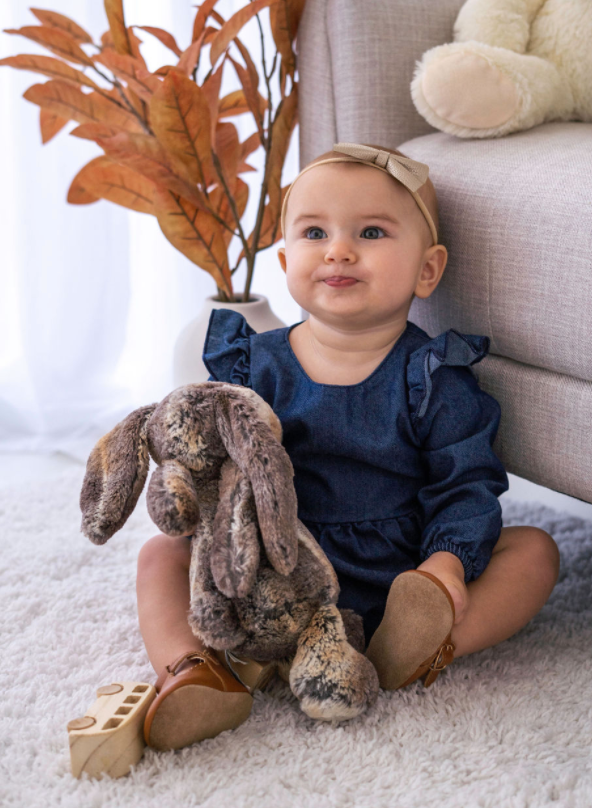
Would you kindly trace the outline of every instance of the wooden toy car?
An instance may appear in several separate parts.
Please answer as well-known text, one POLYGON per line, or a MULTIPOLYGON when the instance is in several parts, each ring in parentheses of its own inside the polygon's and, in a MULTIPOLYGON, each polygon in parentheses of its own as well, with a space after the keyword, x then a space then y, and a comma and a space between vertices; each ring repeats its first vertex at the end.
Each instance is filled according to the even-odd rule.
POLYGON ((114 778, 128 774, 131 767, 141 759, 145 746, 143 731, 145 715, 156 694, 155 686, 142 682, 122 682, 100 687, 97 691, 97 699, 83 717, 74 719, 68 723, 68 730, 72 772, 77 779, 84 770, 91 777, 100 779, 104 773, 114 778))

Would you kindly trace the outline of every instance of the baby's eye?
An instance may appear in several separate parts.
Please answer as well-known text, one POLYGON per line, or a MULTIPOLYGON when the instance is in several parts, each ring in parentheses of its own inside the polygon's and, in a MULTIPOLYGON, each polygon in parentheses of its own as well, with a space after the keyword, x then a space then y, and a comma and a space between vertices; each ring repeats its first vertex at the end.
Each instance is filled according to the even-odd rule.
MULTIPOLYGON (((325 232, 320 228, 316 226, 314 226, 309 228, 305 231, 305 235, 308 239, 309 237, 311 232, 317 231, 321 233, 325 232)), ((313 237, 311 240, 315 240, 317 239, 313 237)))
POLYGON ((375 226, 371 226, 364 229, 363 233, 367 233, 370 231, 371 235, 367 236, 368 239, 376 239, 381 237, 375 234, 378 232, 384 233, 384 231, 380 228, 375 226))

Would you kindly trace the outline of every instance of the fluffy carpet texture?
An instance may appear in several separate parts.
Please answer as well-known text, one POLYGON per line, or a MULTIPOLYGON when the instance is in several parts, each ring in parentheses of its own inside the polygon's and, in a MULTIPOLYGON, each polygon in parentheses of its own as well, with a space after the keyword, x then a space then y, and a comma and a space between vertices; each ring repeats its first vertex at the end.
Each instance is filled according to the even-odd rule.
POLYGON ((145 493, 124 528, 102 547, 95 546, 80 533, 79 495, 83 473, 70 469, 42 485, 14 485, 0 489, 1 706, 0 711, 0 804, 3 808, 55 806, 70 808, 109 806, 240 808, 354 806, 412 808, 419 806, 514 807, 553 805, 588 808, 592 803, 592 523, 534 504, 504 501, 504 525, 529 524, 541 527, 553 535, 561 550, 561 572, 556 588, 540 613, 515 636, 493 648, 456 660, 428 690, 420 681, 401 691, 382 694, 370 713, 337 727, 306 718, 286 685, 278 680, 256 697, 250 719, 237 729, 183 750, 159 753, 149 749, 127 778, 77 781, 71 774, 66 724, 94 703, 96 687, 120 680, 155 681, 138 628, 135 594, 136 561, 141 544, 158 532, 145 511, 145 493))

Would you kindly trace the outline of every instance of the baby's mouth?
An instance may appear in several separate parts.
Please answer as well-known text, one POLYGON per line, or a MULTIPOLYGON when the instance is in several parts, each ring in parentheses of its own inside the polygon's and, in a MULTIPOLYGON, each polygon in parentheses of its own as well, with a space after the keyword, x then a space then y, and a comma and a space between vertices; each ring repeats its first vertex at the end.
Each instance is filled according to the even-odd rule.
POLYGON ((334 287, 344 287, 351 286, 357 283, 357 279, 350 277, 339 276, 335 276, 330 278, 325 279, 324 282, 328 285, 334 287))

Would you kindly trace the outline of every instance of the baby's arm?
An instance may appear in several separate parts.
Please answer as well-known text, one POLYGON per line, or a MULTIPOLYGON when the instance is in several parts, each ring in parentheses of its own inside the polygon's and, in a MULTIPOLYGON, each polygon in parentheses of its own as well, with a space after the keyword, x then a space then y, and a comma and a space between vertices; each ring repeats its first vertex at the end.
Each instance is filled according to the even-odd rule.
POLYGON ((492 448, 499 424, 501 412, 498 402, 479 387, 478 382, 468 367, 442 366, 432 376, 432 390, 429 405, 423 417, 416 420, 415 427, 421 446, 421 453, 427 473, 427 483, 417 495, 424 517, 424 525, 420 549, 421 568, 449 578, 461 594, 467 590, 460 583, 465 584, 479 577, 489 562, 494 547, 499 538, 502 524, 499 497, 509 486, 506 471, 492 448))

